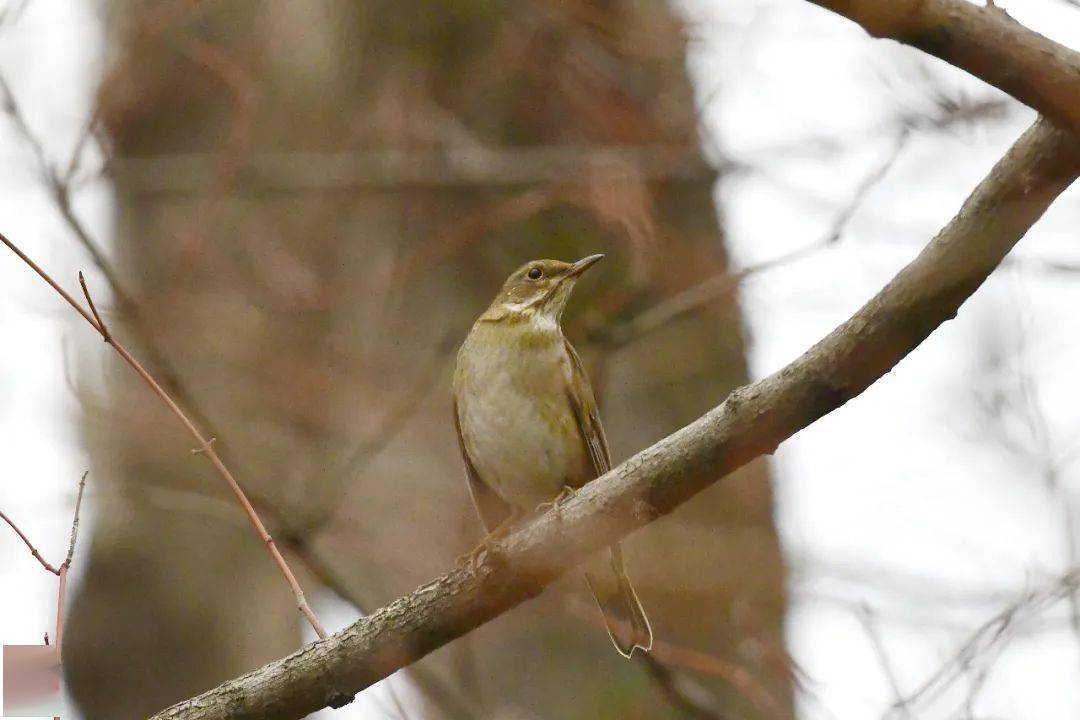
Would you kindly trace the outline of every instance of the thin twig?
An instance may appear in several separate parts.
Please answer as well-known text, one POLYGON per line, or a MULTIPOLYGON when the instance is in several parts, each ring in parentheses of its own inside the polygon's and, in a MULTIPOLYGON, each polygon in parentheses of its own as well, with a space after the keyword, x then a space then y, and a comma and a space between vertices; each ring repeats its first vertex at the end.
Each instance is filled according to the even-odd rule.
POLYGON ((60 567, 57 601, 55 640, 55 645, 58 657, 60 656, 62 645, 63 623, 63 611, 66 594, 67 578, 69 568, 66 564, 60 567))
MULTIPOLYGON (((78 169, 83 148, 93 135, 100 109, 95 107, 84 126, 63 174, 59 174, 45 152, 44 145, 29 125, 4 78, 0 74, 0 104, 17 130, 32 149, 41 176, 60 214, 77 241, 89 255, 108 285, 120 315, 128 320, 148 363, 162 387, 184 408, 194 424, 212 437, 220 434, 160 345, 133 296, 125 287, 102 246, 93 237, 89 229, 74 212, 71 196, 71 184, 78 169)), ((352 455, 347 466, 352 474, 367 460, 374 456, 392 440, 407 414, 392 409, 380 427, 352 455)), ((290 535, 302 531, 310 535, 318 531, 330 515, 329 511, 322 513, 316 522, 308 522, 300 529, 287 518, 287 514, 271 497, 255 488, 248 488, 247 494, 264 514, 272 517, 280 528, 289 528, 290 535)), ((218 451, 228 466, 244 469, 244 464, 235 457, 229 457, 228 447, 218 451)), ((95 309, 96 327, 107 327, 95 309)), ((81 281, 86 295, 85 282, 81 281)))
POLYGON ((59 575, 61 570, 48 563, 14 521, 2 511, 0 511, 0 519, 2 519, 13 529, 23 542, 29 549, 34 558, 40 563, 45 570, 55 575, 59 575))
POLYGON ((927 702, 943 693, 968 667, 972 659, 993 649, 1005 641, 1008 631, 1024 620, 1035 616, 1050 606, 1074 593, 1080 585, 1080 569, 1072 569, 1052 584, 1038 591, 1028 591, 977 628, 949 660, 929 676, 914 691, 896 701, 884 717, 891 717, 893 713, 904 712, 917 703, 927 702))
POLYGON ((910 130, 905 127, 899 132, 888 156, 859 183, 849 199, 834 218, 827 231, 818 239, 792 251, 731 273, 725 272, 712 277, 657 304, 628 321, 605 331, 591 333, 596 341, 603 346, 618 348, 630 343, 663 327, 675 320, 698 309, 733 290, 750 277, 809 257, 837 244, 848 224, 871 190, 877 186, 896 162, 910 137, 910 130))
MULTIPOLYGON (((44 569, 59 577, 56 624, 54 641, 58 656, 61 648, 63 628, 63 610, 66 593, 67 575, 74 553, 79 523, 79 517, 88 470, 80 478, 76 500, 68 550, 65 558, 58 568, 47 562, 32 544, 27 537, 13 521, 0 510, 0 516, 12 527, 44 569)), ((44 639, 45 646, 49 645, 49 635, 45 632, 44 639)))
POLYGON ((37 161, 41 173, 47 180, 53 171, 42 142, 31 130, 18 104, 11 88, 4 77, 0 74, 0 103, 4 112, 9 116, 18 131, 28 143, 37 161))
MULTIPOLYGON (((93 134, 98 113, 97 108, 91 113, 62 175, 50 160, 39 137, 33 132, 4 77, 0 74, 0 105, 26 143, 30 146, 38 167, 38 171, 62 218, 77 241, 88 254, 108 284, 118 310, 129 321, 142 349, 164 388, 185 407, 198 426, 205 428, 212 435, 216 434, 209 416, 203 411, 154 336, 153 332, 143 317, 133 296, 125 287, 102 246, 94 238, 89 229, 75 213, 72 203, 71 183, 78 168, 82 150, 93 134)), ((272 505, 266 497, 256 497, 263 508, 272 505)))
POLYGON ((95 104, 84 124, 79 136, 74 145, 65 170, 59 179, 64 186, 70 187, 75 180, 76 173, 80 170, 83 153, 87 145, 94 136, 99 117, 99 105, 95 104))
POLYGON ((111 345, 112 341, 111 334, 101 317, 95 305, 87 287, 83 273, 79 271, 78 276, 79 282, 92 314, 97 323, 97 327, 102 335, 104 342, 111 345))
POLYGON ((67 578, 68 573, 74 553, 78 532, 80 511, 83 498, 86 480, 89 471, 85 471, 80 479, 75 505, 70 535, 69 546, 66 557, 59 569, 59 582, 57 602, 56 629, 54 638, 57 656, 61 657, 63 630, 63 612, 66 594, 67 578))
POLYGON ((107 327, 98 314, 80 272, 80 281, 91 309, 89 312, 1 232, 0 240, 55 290, 81 315, 144 381, 158 397, 180 421, 197 442, 197 446, 208 459, 231 490, 292 590, 299 610, 305 616, 320 638, 325 638, 327 633, 308 603, 301 587, 248 498, 209 441, 166 391, 133 355, 111 335, 107 327))
POLYGON ((79 515, 84 493, 85 485, 89 471, 85 471, 81 477, 77 493, 68 551, 62 566, 70 566, 74 553, 79 526, 79 515))
POLYGON ((893 694, 894 706, 900 709, 904 717, 910 717, 910 712, 903 704, 903 694, 896 671, 889 657, 877 627, 876 620, 873 610, 867 603, 863 602, 858 607, 857 615, 863 627, 893 694))

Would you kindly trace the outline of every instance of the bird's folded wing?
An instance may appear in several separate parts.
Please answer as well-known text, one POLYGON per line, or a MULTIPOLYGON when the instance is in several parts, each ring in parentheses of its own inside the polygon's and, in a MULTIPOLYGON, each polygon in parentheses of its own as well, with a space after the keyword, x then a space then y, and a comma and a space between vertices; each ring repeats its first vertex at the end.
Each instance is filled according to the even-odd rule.
POLYGON ((500 498, 491 487, 483 481, 470 458, 468 452, 461 429, 456 398, 455 397, 453 411, 455 428, 466 471, 467 478, 472 499, 482 522, 488 532, 492 531, 511 515, 512 510, 511 506, 500 498))
POLYGON ((587 447, 593 466, 596 478, 605 473, 611 468, 610 452, 603 427, 600 421, 592 388, 580 358, 570 342, 565 340, 565 347, 571 361, 571 381, 567 387, 567 395, 583 439, 587 447))

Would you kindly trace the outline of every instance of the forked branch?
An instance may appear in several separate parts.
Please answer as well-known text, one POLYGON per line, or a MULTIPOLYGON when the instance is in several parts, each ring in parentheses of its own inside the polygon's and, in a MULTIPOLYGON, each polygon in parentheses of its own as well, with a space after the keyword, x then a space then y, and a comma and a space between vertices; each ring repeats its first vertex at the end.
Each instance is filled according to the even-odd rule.
MULTIPOLYGON (((30 550, 33 556, 45 570, 59 577, 58 588, 56 624, 54 638, 54 644, 59 654, 61 648, 63 633, 63 610, 66 592, 67 574, 72 562, 77 539, 81 506, 88 472, 84 472, 80 479, 75 504, 68 549, 64 561, 57 567, 47 562, 25 534, 11 518, 0 510, 0 516, 14 531, 30 550)), ((49 637, 47 632, 44 637, 45 645, 49 645, 49 637)))
POLYGON ((135 357, 111 333, 99 314, 81 272, 79 279, 89 310, 85 308, 47 273, 1 232, 0 241, 19 257, 59 294, 73 308, 80 314, 142 379, 156 395, 180 421, 197 443, 197 448, 211 463, 226 483, 245 513, 260 539, 267 547, 274 561, 289 585, 294 595, 298 608, 321 638, 327 637, 327 633, 307 601, 300 584, 246 495, 218 454, 211 443, 166 391, 135 357))

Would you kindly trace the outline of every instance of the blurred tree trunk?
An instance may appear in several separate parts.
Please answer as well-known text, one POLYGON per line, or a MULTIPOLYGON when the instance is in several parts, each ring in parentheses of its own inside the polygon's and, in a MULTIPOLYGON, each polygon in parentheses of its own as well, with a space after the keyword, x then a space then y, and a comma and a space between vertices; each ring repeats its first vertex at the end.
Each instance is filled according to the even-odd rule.
MULTIPOLYGON (((712 197, 715 175, 699 158, 696 116, 685 72, 681 29, 666 4, 628 0, 494 3, 486 0, 175 3, 113 1, 109 22, 117 63, 101 88, 102 118, 114 145, 117 200, 116 258, 158 345, 167 352, 243 482, 281 515, 348 590, 370 608, 427 580, 478 540, 481 531, 469 505, 449 415, 449 372, 454 348, 510 270, 529 258, 607 252, 606 268, 579 288, 567 319, 568 331, 595 375, 616 462, 694 417, 746 379, 739 314, 733 297, 617 349, 597 340, 636 312, 726 268, 712 197)), ((97 476, 113 480, 94 532, 87 581, 76 597, 68 637, 71 684, 88 717, 137 717, 282 653, 297 645, 299 621, 287 589, 247 526, 209 497, 225 497, 209 467, 187 453, 190 443, 123 367, 109 373, 109 395, 86 425, 97 476)), ((629 564, 660 640, 709 653, 745 667, 775 701, 768 711, 722 677, 692 676, 725 714, 782 718, 793 714, 782 638, 783 576, 766 467, 757 463, 629 541, 629 564)), ((575 577, 541 598, 421 662, 479 715, 572 718, 679 717, 639 662, 625 663, 612 650, 575 577)))

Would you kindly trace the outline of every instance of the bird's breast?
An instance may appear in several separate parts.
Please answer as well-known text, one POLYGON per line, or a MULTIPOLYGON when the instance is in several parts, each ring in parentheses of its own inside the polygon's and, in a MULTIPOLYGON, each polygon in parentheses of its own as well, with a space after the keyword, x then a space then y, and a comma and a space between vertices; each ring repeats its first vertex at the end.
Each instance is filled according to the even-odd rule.
POLYGON ((566 485, 578 486, 589 478, 589 458, 567 395, 571 364, 560 332, 538 333, 511 327, 473 330, 459 357, 455 377, 455 392, 463 443, 480 478, 506 501, 527 510, 553 497, 566 485))

